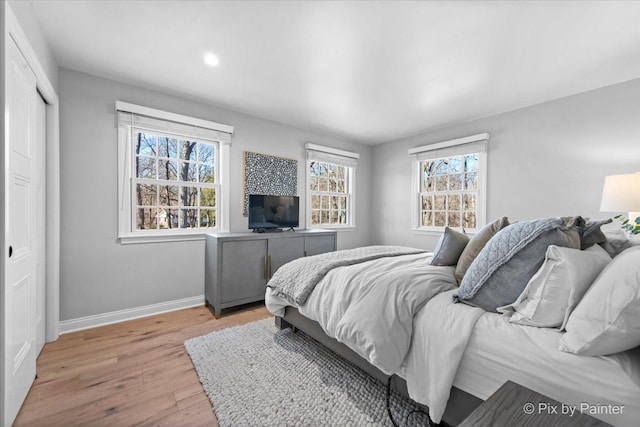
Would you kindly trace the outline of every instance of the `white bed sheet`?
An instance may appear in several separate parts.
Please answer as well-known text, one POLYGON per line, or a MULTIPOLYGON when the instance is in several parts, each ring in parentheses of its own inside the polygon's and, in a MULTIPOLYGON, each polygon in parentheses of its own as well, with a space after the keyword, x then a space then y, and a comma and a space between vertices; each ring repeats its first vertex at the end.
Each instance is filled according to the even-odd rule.
POLYGON ((579 404, 600 405, 600 411, 604 405, 624 405, 621 415, 589 414, 616 426, 638 426, 640 422, 640 348, 610 356, 596 357, 577 356, 557 350, 561 332, 509 323, 506 317, 493 313, 485 313, 478 320, 473 331, 453 382, 454 386, 485 400, 509 379, 558 401, 581 408, 579 404))

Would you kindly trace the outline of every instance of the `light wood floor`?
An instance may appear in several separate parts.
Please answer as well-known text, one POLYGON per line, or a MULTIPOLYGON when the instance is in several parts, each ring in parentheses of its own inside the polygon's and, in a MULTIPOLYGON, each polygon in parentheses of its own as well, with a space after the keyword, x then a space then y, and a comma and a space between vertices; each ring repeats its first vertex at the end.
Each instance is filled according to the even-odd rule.
POLYGON ((127 426, 131 425, 160 426, 218 426, 214 414, 183 344, 186 339, 206 334, 212 331, 261 319, 270 315, 263 305, 254 306, 230 313, 217 321, 206 307, 199 307, 63 335, 55 342, 46 345, 37 362, 37 378, 15 422, 15 426, 127 426))

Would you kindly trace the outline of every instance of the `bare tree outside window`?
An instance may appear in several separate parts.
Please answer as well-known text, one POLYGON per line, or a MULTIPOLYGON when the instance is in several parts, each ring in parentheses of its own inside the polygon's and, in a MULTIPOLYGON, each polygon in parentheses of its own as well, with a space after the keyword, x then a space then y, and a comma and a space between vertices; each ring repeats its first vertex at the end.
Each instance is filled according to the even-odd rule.
POLYGON ((135 222, 136 230, 212 228, 216 227, 217 196, 219 191, 216 175, 217 171, 216 162, 217 143, 200 141, 174 136, 161 135, 143 131, 136 131, 134 188, 135 192, 136 215, 135 222))
POLYGON ((345 166, 333 164, 325 162, 311 161, 309 164, 309 179, 311 202, 311 225, 317 226, 324 225, 348 225, 350 222, 350 185, 349 181, 351 172, 351 168, 345 166))
POLYGON ((420 206, 419 227, 443 227, 447 226, 455 228, 475 229, 477 225, 478 171, 478 153, 437 159, 426 160, 419 162, 420 174, 420 206))

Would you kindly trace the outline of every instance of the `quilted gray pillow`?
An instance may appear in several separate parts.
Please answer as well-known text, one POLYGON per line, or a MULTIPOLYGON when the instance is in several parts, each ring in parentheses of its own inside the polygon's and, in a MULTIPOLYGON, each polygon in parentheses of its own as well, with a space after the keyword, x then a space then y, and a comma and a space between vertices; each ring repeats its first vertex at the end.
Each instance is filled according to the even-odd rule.
POLYGON ((493 312, 499 307, 513 303, 522 292, 531 278, 538 270, 544 261, 548 245, 580 249, 580 239, 574 218, 547 218, 516 223, 501 230, 488 242, 473 262, 463 278, 458 292, 454 296, 454 302, 463 302, 493 312))

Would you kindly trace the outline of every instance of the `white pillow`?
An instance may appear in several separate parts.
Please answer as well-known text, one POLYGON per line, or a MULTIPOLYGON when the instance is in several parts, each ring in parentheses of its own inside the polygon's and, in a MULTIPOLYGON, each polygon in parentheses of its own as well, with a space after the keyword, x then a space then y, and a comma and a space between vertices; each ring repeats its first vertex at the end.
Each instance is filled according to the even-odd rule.
POLYGON ((560 340, 559 349, 566 352, 590 356, 596 356, 612 354, 628 350, 640 345, 640 247, 636 246, 626 250, 614 258, 595 281, 569 318, 566 327, 567 331, 560 340))
POLYGON ((550 245, 547 249, 544 263, 537 272, 530 280, 522 293, 514 303, 496 309, 500 312, 511 316, 509 322, 525 325, 540 327, 557 327, 564 328, 571 312, 579 302, 598 275, 612 259, 599 245, 594 245, 585 250, 561 247, 550 245))

